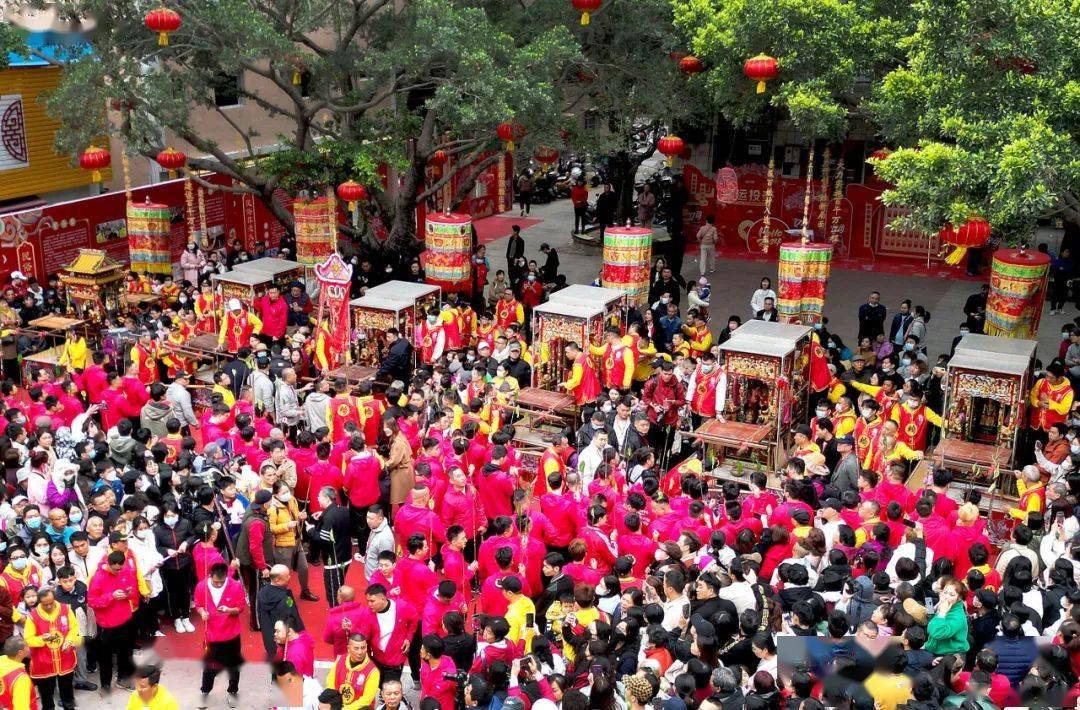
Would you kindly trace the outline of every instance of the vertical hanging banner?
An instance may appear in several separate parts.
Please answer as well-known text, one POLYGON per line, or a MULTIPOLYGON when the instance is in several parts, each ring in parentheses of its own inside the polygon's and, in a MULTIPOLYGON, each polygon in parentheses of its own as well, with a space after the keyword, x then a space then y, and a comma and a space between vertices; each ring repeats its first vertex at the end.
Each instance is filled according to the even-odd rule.
POLYGON ((314 270, 319 286, 318 322, 320 331, 317 335, 317 346, 320 338, 326 338, 326 350, 331 369, 342 366, 346 362, 350 337, 349 300, 352 266, 345 263, 338 254, 334 253, 324 262, 315 266, 314 270))
POLYGON ((142 203, 132 202, 127 205, 127 234, 132 272, 172 275, 171 244, 171 227, 172 209, 166 205, 147 201, 142 203))

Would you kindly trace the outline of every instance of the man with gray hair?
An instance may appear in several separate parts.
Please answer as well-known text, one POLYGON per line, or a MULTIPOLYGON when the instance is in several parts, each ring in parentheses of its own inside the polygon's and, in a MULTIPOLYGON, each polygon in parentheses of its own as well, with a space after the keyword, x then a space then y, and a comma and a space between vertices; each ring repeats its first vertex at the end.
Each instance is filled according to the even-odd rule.
POLYGON ((719 705, 724 710, 743 708, 745 698, 733 671, 726 667, 720 667, 713 670, 711 678, 711 683, 714 692, 710 699, 719 705))
POLYGON ((296 388, 297 376, 295 369, 290 367, 283 369, 281 379, 277 382, 275 396, 276 423, 291 440, 295 437, 297 426, 303 414, 298 397, 298 392, 296 388))

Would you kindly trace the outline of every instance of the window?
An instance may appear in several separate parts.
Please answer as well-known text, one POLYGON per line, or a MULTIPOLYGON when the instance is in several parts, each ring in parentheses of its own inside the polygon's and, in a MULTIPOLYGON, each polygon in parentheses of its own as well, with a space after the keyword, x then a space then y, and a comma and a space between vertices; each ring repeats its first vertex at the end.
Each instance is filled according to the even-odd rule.
POLYGON ((215 105, 220 108, 224 108, 237 106, 241 105, 240 89, 240 79, 239 75, 233 75, 222 73, 218 73, 211 82, 211 87, 213 91, 215 105))
POLYGON ((589 110, 584 114, 584 131, 587 133, 597 133, 600 128, 600 118, 597 111, 589 110))

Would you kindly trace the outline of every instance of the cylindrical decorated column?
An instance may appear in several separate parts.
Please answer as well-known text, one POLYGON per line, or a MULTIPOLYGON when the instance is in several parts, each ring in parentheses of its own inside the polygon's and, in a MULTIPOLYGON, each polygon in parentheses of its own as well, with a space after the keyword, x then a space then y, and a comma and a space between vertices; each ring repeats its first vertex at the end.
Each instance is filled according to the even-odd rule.
POLYGON ((603 249, 602 285, 606 288, 618 289, 627 293, 630 299, 639 304, 648 300, 649 278, 652 256, 653 232, 651 228, 632 226, 610 226, 605 229, 603 249))
POLYGON ((335 251, 335 236, 334 232, 336 220, 331 219, 331 211, 335 206, 328 198, 318 198, 313 200, 296 200, 293 206, 295 221, 296 247, 296 260, 307 267, 313 267, 326 261, 335 251))
POLYGON ((444 292, 470 293, 471 287, 470 271, 471 267, 472 218, 468 214, 437 212, 428 214, 425 226, 425 241, 424 266, 427 283, 441 287, 444 292))
POLYGON ((833 248, 831 244, 793 242, 782 243, 779 249, 777 307, 780 323, 798 322, 807 325, 821 321, 830 271, 833 248))
POLYGON ((984 329, 985 334, 1018 339, 1033 339, 1037 337, 1051 260, 1049 256, 1041 252, 1015 249, 999 249, 994 252, 984 329))
POLYGON ((172 275, 171 243, 171 210, 167 205, 149 202, 138 203, 132 202, 127 205, 127 228, 131 268, 133 272, 172 275))

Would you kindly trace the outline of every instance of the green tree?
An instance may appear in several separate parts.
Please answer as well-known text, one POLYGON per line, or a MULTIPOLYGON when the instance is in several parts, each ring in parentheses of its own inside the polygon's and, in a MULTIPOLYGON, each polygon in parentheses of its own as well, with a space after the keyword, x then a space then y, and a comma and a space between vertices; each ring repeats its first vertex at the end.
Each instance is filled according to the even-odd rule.
MULTIPOLYGON (((276 189, 322 191, 349 177, 364 181, 372 192, 373 206, 388 227, 387 252, 415 252, 415 208, 462 170, 468 170, 455 201, 461 201, 479 174, 498 158, 495 126, 513 117, 528 117, 528 130, 543 133, 561 117, 557 80, 577 49, 565 24, 550 24, 526 38, 514 34, 524 11, 520 3, 455 0, 271 0, 255 3, 244 0, 175 0, 168 4, 182 14, 182 25, 163 49, 142 23, 148 5, 140 0, 61 0, 63 11, 96 17, 94 55, 67 62, 62 84, 49 100, 49 108, 63 123, 58 146, 74 155, 105 130, 119 134, 132 151, 151 157, 162 148, 162 129, 168 128, 207 156, 190 162, 191 168, 218 171, 236 180, 235 191, 255 194, 288 228, 293 226, 292 214, 274 195, 276 189), (241 97, 289 124, 290 132, 276 137, 280 151, 270 156, 256 154, 250 133, 214 105, 213 90, 223 79, 243 73, 256 76, 273 86, 273 92, 239 89, 241 97), (208 136, 194 109, 214 111, 214 120, 231 127, 247 146, 244 156, 230 155, 208 136), (439 149, 459 158, 436 185, 426 186, 423 177, 430 157, 439 149), (394 178, 388 191, 379 190, 374 172, 381 162, 391 166, 394 178), (111 101, 122 107, 122 120, 110 127, 103 109, 111 101), (292 83, 295 72, 302 72, 302 85, 292 83)), ((573 20, 568 9, 562 19, 573 20)))
POLYGON ((904 41, 905 61, 879 83, 868 106, 884 136, 902 147, 876 166, 879 175, 896 186, 883 195, 887 203, 904 205, 911 211, 904 225, 934 233, 946 222, 960 223, 973 213, 984 216, 1004 241, 1015 244, 1030 241, 1038 220, 1056 216, 1080 226, 1080 56, 1080 10, 1074 0, 920 0, 912 5, 917 15, 917 30, 904 41))
POLYGON ((899 0, 779 0, 764 3, 753 0, 673 0, 676 25, 688 36, 692 50, 710 65, 704 80, 713 103, 733 126, 741 127, 788 118, 805 138, 843 138, 853 119, 866 118, 862 104, 867 85, 901 62, 900 41, 907 35, 910 24, 907 4, 899 0), (756 94, 755 84, 743 75, 743 62, 763 52, 778 60, 779 74, 763 94, 756 94))

